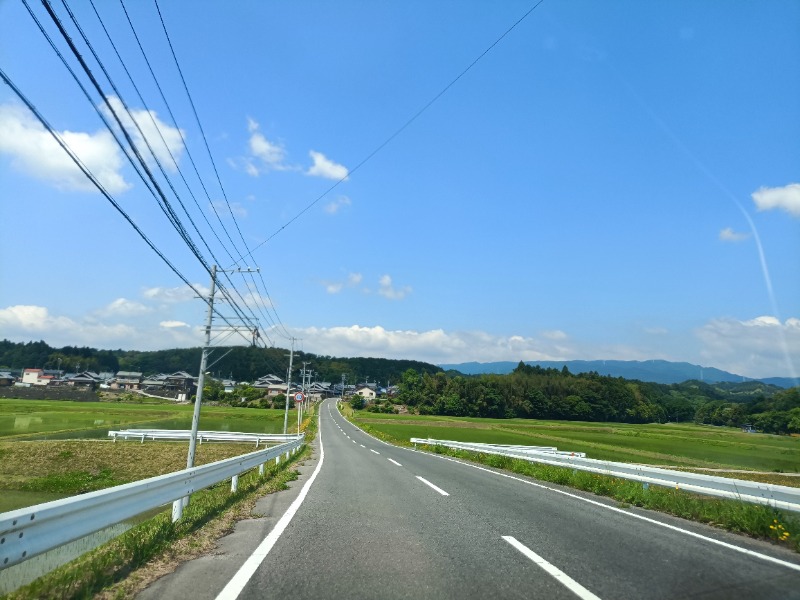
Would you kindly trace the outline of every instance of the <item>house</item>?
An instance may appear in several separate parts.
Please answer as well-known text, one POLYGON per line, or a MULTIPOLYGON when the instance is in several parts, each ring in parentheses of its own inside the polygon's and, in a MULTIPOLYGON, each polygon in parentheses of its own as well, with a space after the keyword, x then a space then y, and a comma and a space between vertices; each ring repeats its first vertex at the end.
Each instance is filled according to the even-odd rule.
POLYGON ((0 372, 0 386, 12 386, 16 379, 10 372, 2 371, 4 372, 0 372))
POLYGON ((140 372, 135 372, 121 371, 116 374, 115 380, 112 380, 111 389, 130 390, 137 390, 141 389, 143 382, 143 374, 140 372))
POLYGON ((365 385, 358 388, 354 393, 361 396, 366 401, 374 401, 377 396, 376 391, 370 387, 365 385))
POLYGON ((320 401, 325 398, 333 397, 333 389, 330 382, 315 382, 310 384, 307 390, 307 395, 310 400, 315 401, 320 401))
POLYGON ((148 392, 160 392, 164 390, 166 384, 167 374, 159 374, 145 378, 141 383, 141 390, 148 392))
POLYGON ((27 368, 23 370, 22 384, 29 386, 33 385, 44 386, 49 384, 54 378, 52 375, 46 375, 44 369, 33 369, 27 368))
POLYGON ((191 393, 197 387, 196 378, 184 371, 179 371, 165 377, 165 390, 180 393, 191 393))
POLYGON ((94 389, 100 384, 100 378, 98 374, 87 371, 75 375, 67 379, 67 385, 75 387, 80 387, 94 389))
POLYGON ((287 385, 282 379, 272 374, 268 374, 255 381, 252 385, 253 388, 266 390, 267 396, 275 396, 279 394, 285 394, 287 390, 287 385))

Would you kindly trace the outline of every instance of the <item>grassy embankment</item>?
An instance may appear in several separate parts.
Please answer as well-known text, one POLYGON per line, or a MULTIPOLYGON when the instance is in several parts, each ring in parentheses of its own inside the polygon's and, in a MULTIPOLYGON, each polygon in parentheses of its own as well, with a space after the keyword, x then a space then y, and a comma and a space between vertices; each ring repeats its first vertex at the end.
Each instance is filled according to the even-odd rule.
MULTIPOLYGON (((230 531, 236 521, 250 516, 250 509, 257 498, 286 487, 286 483, 296 478, 296 472, 286 466, 309 455, 310 449, 306 448, 289 462, 268 466, 262 479, 254 469, 240 478, 238 492, 231 495, 228 481, 194 494, 180 522, 172 524, 169 510, 134 527, 123 535, 7 596, 14 599, 91 597, 105 590, 101 595, 112 597, 130 597, 152 580, 182 562, 212 549, 215 540, 230 531)), ((5 486, 20 489, 41 489, 66 495, 107 487, 185 468, 186 444, 167 442, 113 442, 105 440, 43 441, 17 441, 0 441, 0 478, 5 486)), ((261 431, 264 420, 283 423, 283 412, 251 409, 207 409, 202 410, 218 417, 231 411, 239 424, 250 419, 254 421, 252 430, 261 431)), ((255 450, 250 444, 207 444, 198 445, 197 465, 255 450)), ((86 410, 106 417, 117 408, 137 419, 144 414, 133 407, 125 405, 66 407, 60 402, 53 410, 80 413, 86 410)), ((313 412, 302 422, 309 441, 316 434, 316 422, 313 412)), ((49 403, 36 409, 46 413, 49 403)), ((74 422, 85 423, 82 416, 74 422)))
MULTIPOLYGON (((708 473, 707 469, 746 470, 750 473, 730 473, 713 471, 713 475, 723 475, 785 485, 800 486, 800 477, 781 475, 775 471, 798 473, 800 469, 800 438, 745 433, 729 428, 704 427, 692 424, 660 424, 640 425, 576 422, 478 419, 434 416, 390 415, 351 410, 343 404, 343 413, 356 424, 375 436, 395 444, 409 446, 411 437, 463 441, 546 446, 556 446, 561 450, 585 452, 590 458, 674 467, 708 473)), ((570 469, 539 464, 497 456, 452 450, 437 445, 431 448, 436 453, 471 460, 524 475, 613 498, 625 506, 639 506, 785 544, 800 552, 800 519, 794 514, 736 501, 706 497, 654 485, 646 489, 639 483, 570 469)))

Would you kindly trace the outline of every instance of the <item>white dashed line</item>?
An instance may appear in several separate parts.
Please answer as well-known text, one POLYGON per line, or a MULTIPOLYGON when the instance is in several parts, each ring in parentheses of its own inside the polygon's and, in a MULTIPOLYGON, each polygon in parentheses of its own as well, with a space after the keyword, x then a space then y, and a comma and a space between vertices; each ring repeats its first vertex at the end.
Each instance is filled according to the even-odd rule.
POLYGON ((566 587, 582 600, 600 600, 600 598, 582 586, 559 569, 531 550, 511 536, 500 536, 507 542, 540 567, 557 581, 566 587))
POLYGON ((449 496, 449 493, 448 493, 432 483, 424 478, 420 476, 415 477, 424 483, 440 494, 444 496, 449 496))
POLYGON ((359 443, 360 447, 364 448, 366 447, 362 444, 360 444, 359 443))
POLYGON ((398 466, 402 467, 402 465, 398 462, 392 459, 393 458, 388 458, 388 461, 398 466))
POLYGON ((370 449, 370 451, 376 454, 380 454, 379 452, 373 449, 370 449))

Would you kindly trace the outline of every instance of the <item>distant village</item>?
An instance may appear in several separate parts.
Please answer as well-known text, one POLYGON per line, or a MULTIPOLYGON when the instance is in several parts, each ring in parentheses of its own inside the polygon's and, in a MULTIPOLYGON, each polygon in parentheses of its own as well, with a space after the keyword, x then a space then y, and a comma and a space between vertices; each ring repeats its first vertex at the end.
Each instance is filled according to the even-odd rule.
MULTIPOLYGON (((34 368, 25 368, 18 376, 8 371, 0 372, 0 386, 11 386, 27 388, 48 386, 53 387, 61 386, 113 392, 127 392, 182 402, 190 402, 197 391, 197 378, 184 371, 146 376, 142 372, 122 371, 115 373, 97 373, 90 371, 67 373, 63 371, 34 368)), ((219 382, 226 393, 234 393, 238 386, 247 386, 264 392, 264 397, 270 397, 303 392, 306 398, 315 401, 331 397, 349 397, 353 395, 360 395, 367 403, 381 396, 394 396, 398 389, 394 386, 385 388, 372 381, 353 385, 325 382, 309 382, 303 385, 291 383, 287 386, 286 381, 275 375, 269 373, 253 382, 238 382, 228 379, 206 378, 219 382)))

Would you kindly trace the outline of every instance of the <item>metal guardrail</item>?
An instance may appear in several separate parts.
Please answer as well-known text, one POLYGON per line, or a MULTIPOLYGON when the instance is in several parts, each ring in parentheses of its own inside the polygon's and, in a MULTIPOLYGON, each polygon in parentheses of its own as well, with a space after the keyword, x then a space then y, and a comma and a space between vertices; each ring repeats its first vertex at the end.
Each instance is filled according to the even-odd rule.
POLYGON ((701 494, 739 500, 745 502, 765 505, 785 510, 800 511, 800 488, 761 483, 752 481, 677 471, 649 466, 590 459, 575 453, 560 452, 556 454, 537 450, 521 451, 516 447, 504 447, 499 445, 457 442, 457 441, 410 438, 413 444, 436 445, 482 453, 498 455, 606 475, 656 485, 674 488, 701 494))
MULTIPOLYGON (((232 479, 232 492, 236 489, 239 474, 256 467, 262 472, 265 463, 275 458, 277 463, 283 453, 287 458, 302 446, 305 434, 299 434, 291 441, 273 447, 209 464, 81 495, 45 503, 0 514, 0 569, 11 566, 58 547, 172 502, 179 504, 192 493, 227 479, 232 479)), ((173 503, 173 521, 177 513, 173 503)))
MULTIPOLYGON (((197 438, 199 443, 208 442, 242 442, 255 443, 257 447, 262 443, 290 441, 296 439, 297 434, 266 434, 235 432, 211 431, 197 431, 197 438)), ((189 440, 191 436, 191 430, 130 429, 117 431, 109 431, 107 435, 115 440, 120 439, 126 440, 131 439, 138 440, 142 443, 147 440, 159 440, 182 441, 189 440)))

